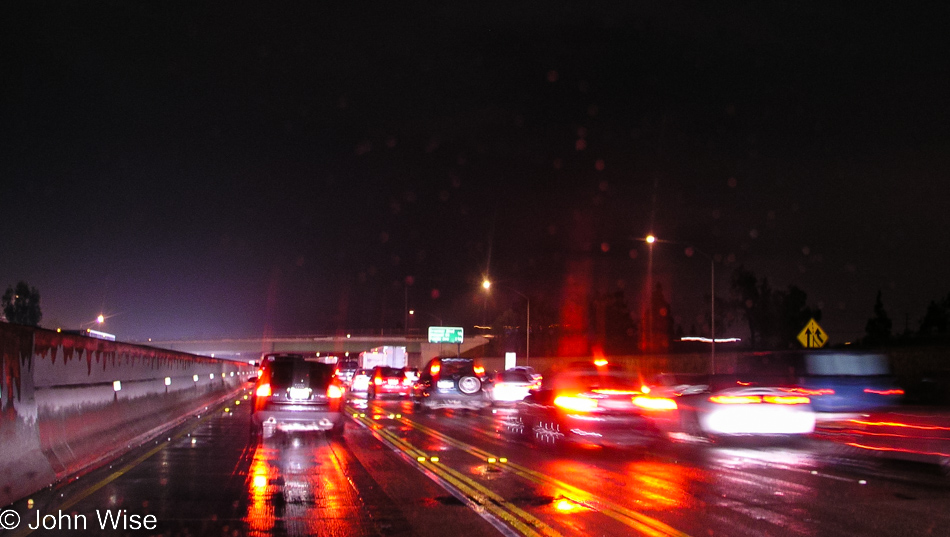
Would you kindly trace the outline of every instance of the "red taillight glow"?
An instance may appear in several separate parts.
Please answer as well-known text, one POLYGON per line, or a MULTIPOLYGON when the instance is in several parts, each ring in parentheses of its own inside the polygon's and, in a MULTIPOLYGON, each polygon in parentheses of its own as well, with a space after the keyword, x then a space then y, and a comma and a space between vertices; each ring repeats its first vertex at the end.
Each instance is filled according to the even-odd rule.
POLYGON ((628 390, 606 389, 598 389, 596 388, 590 391, 593 393, 605 395, 637 395, 641 393, 641 392, 634 390, 628 390))
POLYGON ((881 395, 904 395, 904 390, 900 389, 879 390, 875 390, 870 388, 864 388, 864 393, 874 394, 881 395))
POLYGON ((632 398, 633 404, 639 407, 650 410, 673 410, 677 409, 677 405, 674 399, 654 397, 640 396, 632 398))
POLYGON ((742 396, 735 396, 722 395, 718 396, 711 396, 708 401, 719 404, 754 404, 762 402, 762 398, 756 395, 742 396))
POLYGON ((574 396, 559 396, 554 399, 554 404, 559 407, 568 410, 584 412, 594 411, 598 408, 598 404, 596 400, 591 398, 574 396))
POLYGON ((376 386, 380 386, 384 383, 383 382, 382 378, 376 377, 373 381, 376 386))
POLYGON ((272 395, 271 387, 269 383, 264 383, 259 386, 255 392, 258 397, 268 397, 272 395))
POLYGON ((484 375, 485 370, 483 366, 477 365, 473 367, 473 370, 476 375, 480 376, 484 375))
POLYGON ((825 389, 815 389, 795 388, 785 390, 794 393, 799 393, 805 395, 813 396, 828 395, 835 395, 835 390, 829 388, 825 389))
POLYGON ((602 367, 608 365, 608 360, 603 358, 599 358, 594 360, 594 365, 598 367, 602 367))
POLYGON ((741 395, 737 396, 722 395, 710 397, 708 401, 719 404, 754 404, 763 403, 788 405, 805 404, 810 403, 810 398, 802 396, 785 396, 767 395, 763 396, 753 395, 741 395))
POLYGON ((344 390, 339 386, 332 384, 327 388, 327 397, 331 399, 338 399, 342 398, 344 394, 344 390))
POLYGON ((437 375, 440 371, 441 367, 440 368, 440 364, 436 363, 431 365, 430 369, 430 373, 433 375, 437 375))
POLYGON ((806 404, 810 403, 810 399, 808 397, 800 396, 764 396, 763 399, 765 403, 792 405, 801 404, 806 404))

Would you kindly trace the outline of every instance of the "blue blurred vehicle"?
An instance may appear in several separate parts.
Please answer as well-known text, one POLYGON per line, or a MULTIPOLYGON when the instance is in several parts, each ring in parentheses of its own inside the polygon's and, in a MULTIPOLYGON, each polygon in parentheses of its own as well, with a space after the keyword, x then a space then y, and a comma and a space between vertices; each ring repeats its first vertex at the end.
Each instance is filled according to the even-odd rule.
POLYGON ((802 352, 764 352, 742 357, 737 364, 738 374, 767 375, 785 379, 782 384, 788 386, 794 386, 799 393, 810 398, 813 410, 828 417, 834 414, 862 413, 900 404, 905 393, 892 373, 888 356, 878 353, 834 351, 806 351, 802 352))
POLYGON ((803 368, 799 377, 799 385, 811 399, 814 410, 818 412, 838 413, 866 412, 900 404, 905 392, 892 374, 888 357, 882 354, 829 352, 829 353, 806 353, 802 364, 803 368))

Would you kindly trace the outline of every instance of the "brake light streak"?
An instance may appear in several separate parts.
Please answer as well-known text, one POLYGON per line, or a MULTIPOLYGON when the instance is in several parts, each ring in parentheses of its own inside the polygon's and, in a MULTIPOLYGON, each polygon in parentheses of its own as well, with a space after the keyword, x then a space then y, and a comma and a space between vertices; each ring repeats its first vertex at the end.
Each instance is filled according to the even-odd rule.
POLYGON ((708 401, 718 404, 758 404, 762 403, 790 405, 805 404, 810 403, 810 398, 802 396, 789 396, 767 395, 762 396, 756 395, 719 395, 710 397, 708 401))
POLYGON ((869 446, 854 442, 855 443, 846 443, 850 446, 873 451, 892 452, 905 453, 919 455, 923 455, 943 457, 950 457, 950 453, 934 452, 921 451, 909 449, 899 448, 885 447, 869 446))
POLYGON ((557 396, 554 401, 554 405, 567 410, 583 412, 588 412, 598 410, 598 400, 587 397, 577 396, 557 396))
POLYGON ((761 403, 762 401, 760 396, 739 396, 720 395, 716 396, 711 396, 708 401, 719 404, 754 404, 761 403))
POLYGON ((677 404, 675 400, 668 398, 667 398, 641 396, 632 398, 633 405, 649 410, 677 410, 677 404))
POLYGON ((867 426, 882 426, 899 427, 923 430, 927 430, 950 431, 950 427, 932 426, 915 425, 897 422, 877 422, 858 420, 850 420, 854 423, 867 426))
POLYGON ((902 389, 877 390, 869 388, 865 388, 863 393, 882 395, 904 395, 904 390, 902 389))

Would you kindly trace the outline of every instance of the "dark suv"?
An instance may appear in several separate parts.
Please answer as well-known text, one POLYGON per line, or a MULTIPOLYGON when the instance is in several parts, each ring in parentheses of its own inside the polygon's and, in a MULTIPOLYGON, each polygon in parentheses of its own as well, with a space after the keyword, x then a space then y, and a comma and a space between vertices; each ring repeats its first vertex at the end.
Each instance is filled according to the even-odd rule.
POLYGON ((483 388, 487 381, 483 367, 470 358, 437 358, 430 360, 422 370, 419 379, 412 387, 412 398, 415 405, 426 410, 446 408, 479 410, 490 406, 491 402, 483 388))
POLYGON ((265 438, 272 437, 277 430, 290 431, 327 431, 328 435, 339 436, 344 430, 343 404, 345 389, 334 373, 334 365, 322 362, 315 358, 298 354, 283 353, 263 355, 260 376, 257 380, 253 401, 252 424, 259 428, 265 438))

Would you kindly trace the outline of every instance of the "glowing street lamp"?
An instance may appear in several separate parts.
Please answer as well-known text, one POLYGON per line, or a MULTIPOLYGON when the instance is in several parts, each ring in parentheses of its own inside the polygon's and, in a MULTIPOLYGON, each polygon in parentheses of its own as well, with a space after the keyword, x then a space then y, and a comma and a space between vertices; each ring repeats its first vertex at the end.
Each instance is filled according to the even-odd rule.
POLYGON ((96 322, 101 325, 104 322, 105 318, 103 314, 99 314, 97 317, 96 322))

